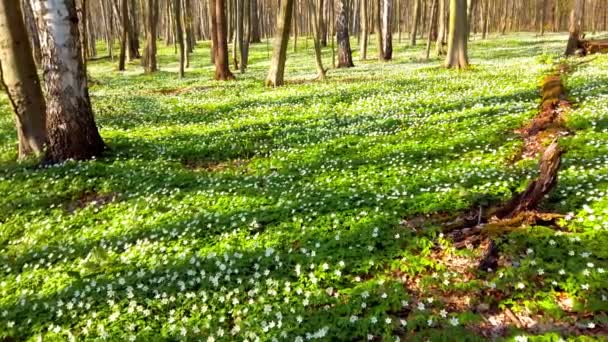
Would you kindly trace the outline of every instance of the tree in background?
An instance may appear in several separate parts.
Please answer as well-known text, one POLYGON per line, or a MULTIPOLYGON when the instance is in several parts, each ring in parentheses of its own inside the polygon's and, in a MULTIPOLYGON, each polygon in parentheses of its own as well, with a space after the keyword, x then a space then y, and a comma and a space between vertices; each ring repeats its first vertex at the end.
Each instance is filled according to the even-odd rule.
POLYGON ((564 55, 569 56, 574 55, 578 47, 580 38, 582 31, 582 22, 584 7, 584 0, 574 0, 573 8, 570 13, 569 30, 569 37, 566 50, 564 55))
POLYGON ((382 18, 381 14, 382 8, 382 0, 372 0, 373 6, 374 4, 373 14, 374 30, 376 35, 377 45, 378 56, 378 60, 385 61, 385 57, 383 44, 382 25, 382 18))
POLYGON ((393 29, 392 24, 392 17, 393 13, 392 8, 392 0, 383 0, 384 6, 382 17, 382 41, 383 45, 382 47, 384 60, 391 60, 393 52, 392 43, 392 33, 393 29))
POLYGON ((458 68, 460 69, 468 67, 469 63, 468 58, 468 35, 467 12, 467 0, 450 0, 450 22, 449 27, 448 50, 445 65, 448 68, 458 68))
POLYGON ((40 33, 44 75, 47 95, 47 129, 49 144, 46 158, 51 162, 60 162, 70 159, 82 160, 101 155, 105 148, 105 144, 98 132, 90 102, 86 75, 81 56, 81 45, 79 39, 78 19, 74 0, 33 0, 40 33))
POLYGON ((365 60, 367 57, 367 48, 369 36, 368 21, 368 0, 361 0, 360 3, 360 49, 359 56, 360 60, 365 60))
POLYGON ((443 56, 446 52, 444 48, 444 42, 445 42, 444 38, 446 34, 446 1, 450 0, 439 0, 438 19, 438 33, 436 42, 435 53, 438 57, 443 56))
POLYGON ((119 65, 118 68, 119 71, 124 71, 125 69, 126 57, 127 43, 130 23, 128 15, 128 4, 129 0, 120 0, 121 4, 121 17, 122 27, 120 43, 119 65))
POLYGON ((146 3, 145 31, 146 35, 146 45, 144 55, 142 61, 143 66, 146 73, 152 73, 158 71, 156 53, 157 55, 157 40, 158 8, 158 0, 147 0, 146 3))
POLYGON ((215 80, 231 80, 235 78, 229 69, 228 52, 226 15, 224 8, 224 0, 212 0, 212 29, 213 49, 215 65, 215 80))
MULTIPOLYGON (((309 0, 309 12, 311 13, 311 17, 313 29, 313 43, 315 54, 315 59, 317 71, 317 79, 321 80, 325 78, 326 71, 323 66, 321 45, 320 40, 321 33, 320 26, 320 17, 318 14, 318 12, 322 11, 322 8, 315 8, 315 0, 309 0)), ((322 0, 318 1, 322 4, 322 0)))
POLYGON ((186 48, 185 46, 183 30, 182 21, 181 0, 174 0, 173 6, 174 12, 174 17, 176 34, 176 38, 179 49, 179 77, 183 78, 184 76, 186 48))
POLYGON ((294 0, 282 0, 277 22, 276 36, 273 43, 273 53, 268 74, 265 82, 266 86, 276 87, 284 85, 284 74, 285 68, 287 47, 289 39, 294 0))
POLYGON ((352 51, 350 46, 350 42, 348 29, 349 25, 348 21, 346 4, 346 0, 338 0, 338 12, 337 23, 336 36, 338 47, 338 68, 344 68, 353 67, 354 65, 352 57, 352 51))
POLYGON ((410 44, 413 46, 417 45, 416 44, 416 40, 418 32, 418 28, 420 20, 421 12, 421 0, 415 0, 413 14, 413 22, 410 35, 410 44))
POLYGON ((46 133, 46 124, 45 103, 28 35, 24 23, 19 1, 11 0, 0 0, 0 73, 2 84, 6 91, 11 105, 14 111, 19 143, 19 158, 22 159, 31 155, 39 156, 43 154, 47 140, 46 133))

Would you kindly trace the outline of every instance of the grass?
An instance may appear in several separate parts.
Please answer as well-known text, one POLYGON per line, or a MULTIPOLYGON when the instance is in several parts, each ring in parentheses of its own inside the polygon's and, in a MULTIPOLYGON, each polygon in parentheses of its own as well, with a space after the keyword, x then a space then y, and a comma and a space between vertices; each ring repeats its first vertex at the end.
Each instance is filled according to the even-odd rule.
MULTIPOLYGON (((473 262, 476 250, 455 250, 437 227, 424 221, 425 214, 455 213, 509 198, 536 175, 536 160, 511 161, 523 145, 515 130, 536 114, 539 101, 538 84, 551 65, 545 63, 562 52, 566 37, 554 34, 541 38, 520 34, 471 43, 472 68, 464 72, 439 68, 440 60, 422 61, 422 49, 396 44, 395 62, 356 61, 353 69, 330 70, 326 81, 316 82, 311 42, 299 41, 297 54, 290 47, 285 88, 267 89, 262 82, 268 67, 266 44, 252 46, 250 68, 234 82, 212 82, 207 43, 198 44, 185 80, 177 79, 177 60, 172 47, 160 48, 160 72, 146 76, 135 62, 122 74, 109 59, 89 63, 92 101, 100 131, 112 151, 98 160, 38 168, 16 162, 16 138, 7 101, 2 99, 0 112, 0 337, 45 341, 78 340, 312 340, 483 340, 491 338, 513 340, 601 339, 607 328, 608 207, 608 57, 602 56, 578 67, 565 81, 576 107, 569 115, 568 125, 577 135, 561 138, 566 149, 558 187, 543 204, 543 209, 570 214, 561 231, 536 226, 496 237, 501 257, 500 268, 491 272, 477 271, 473 262), (513 312, 523 324, 518 328, 506 313, 513 312)), ((331 52, 325 49, 325 64, 330 65, 331 52)))

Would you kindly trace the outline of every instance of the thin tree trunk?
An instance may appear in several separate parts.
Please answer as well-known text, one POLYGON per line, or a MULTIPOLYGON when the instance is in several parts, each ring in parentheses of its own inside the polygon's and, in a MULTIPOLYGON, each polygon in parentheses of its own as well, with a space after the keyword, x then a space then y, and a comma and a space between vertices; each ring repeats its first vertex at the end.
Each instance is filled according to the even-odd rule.
POLYGON ((360 60, 365 60, 367 57, 367 51, 368 43, 369 35, 368 37, 369 30, 367 25, 368 21, 367 0, 360 0, 360 18, 361 28, 360 33, 361 37, 360 42, 360 60))
POLYGON ((123 71, 125 70, 126 54, 127 44, 127 40, 129 29, 129 24, 130 26, 128 15, 128 0, 121 0, 121 9, 122 29, 120 45, 119 65, 118 70, 123 71))
POLYGON ((450 0, 450 19, 448 45, 448 52, 445 64, 446 68, 458 68, 460 69, 468 67, 468 36, 467 13, 467 0, 450 0))
POLYGON ((293 6, 294 0, 281 0, 281 5, 279 14, 277 18, 277 27, 276 36, 273 43, 273 53, 268 74, 265 82, 266 86, 276 87, 284 85, 284 75, 286 59, 286 55, 293 10, 293 6))
POLYGON ((34 60, 36 64, 36 66, 40 68, 42 63, 42 55, 40 45, 40 40, 39 35, 31 6, 30 0, 22 0, 23 18, 27 31, 33 53, 34 60))
POLYGON ((428 27, 428 33, 426 49, 426 59, 428 60, 430 56, 430 52, 432 39, 432 34, 431 34, 434 23, 436 19, 437 5, 437 1, 439 0, 433 0, 431 8, 431 16, 428 27))
POLYGON ((437 56, 441 56, 445 54, 444 43, 444 39, 446 28, 446 9, 445 5, 447 0, 439 0, 438 18, 439 22, 439 27, 436 44, 435 53, 437 56))
POLYGON ((240 49, 241 53, 241 57, 240 72, 243 73, 245 72, 248 65, 249 47, 250 42, 251 38, 251 23, 249 14, 250 12, 250 7, 252 0, 241 0, 243 4, 243 15, 244 15, 243 19, 246 24, 245 35, 241 41, 240 49))
POLYGON ((40 24, 40 33, 47 98, 47 125, 49 144, 47 159, 51 162, 60 162, 70 159, 82 160, 98 156, 104 151, 105 146, 96 126, 90 102, 86 76, 82 62, 81 56, 76 9, 74 0, 34 0, 37 20, 40 24))
POLYGON ((145 28, 146 30, 146 44, 145 53, 144 57, 143 62, 144 69, 146 73, 152 73, 158 70, 157 66, 156 51, 157 53, 156 44, 157 32, 158 10, 158 0, 147 0, 147 11, 145 28))
POLYGON ((384 6, 382 17, 382 21, 383 33, 382 31, 383 39, 383 60, 391 60, 393 51, 392 44, 392 0, 383 0, 384 6))
POLYGON ((174 20, 176 28, 175 30, 176 34, 176 39, 178 43, 179 47, 179 77, 183 79, 185 72, 185 59, 186 51, 184 41, 184 37, 181 16, 182 18, 181 4, 181 0, 174 0, 173 2, 174 16, 174 20))
POLYGON ((543 36, 544 36, 545 31, 546 11, 547 4, 547 0, 542 0, 541 5, 540 25, 540 35, 543 36))
POLYGON ((319 11, 320 12, 324 9, 320 8, 315 9, 314 0, 309 0, 309 7, 312 18, 313 34, 313 42, 315 54, 315 59, 317 71, 317 77, 320 81, 325 78, 326 71, 323 65, 322 58, 322 53, 320 41, 320 37, 321 33, 320 28, 320 16, 315 12, 319 11))
POLYGON ((135 0, 131 0, 130 5, 128 9, 128 13, 127 17, 130 22, 128 26, 128 33, 127 46, 128 48, 127 52, 127 56, 128 60, 132 60, 141 58, 139 50, 139 29, 137 21, 137 9, 136 5, 135 0))
POLYGON ((410 44, 415 47, 418 31, 418 26, 420 21, 421 11, 421 0, 415 0, 415 4, 413 14, 413 22, 411 30, 410 44))
MULTIPOLYGON (((242 62, 243 54, 243 49, 244 37, 243 39, 244 31, 244 13, 243 4, 244 0, 236 0, 236 32, 236 36, 234 48, 235 52, 238 51, 239 58, 238 59, 242 62)), ((243 72, 244 72, 244 68, 240 68, 240 64, 237 68, 243 72)), ((237 61, 235 65, 239 64, 237 61)))
POLYGON ((224 0, 213 0, 212 23, 212 28, 213 42, 215 57, 215 80, 231 80, 235 78, 229 68, 229 63, 228 59, 229 55, 228 51, 227 32, 227 26, 224 8, 224 0))
POLYGON ((378 60, 385 61, 384 57, 384 49, 382 35, 382 26, 381 9, 382 5, 381 0, 372 0, 374 7, 373 12, 373 16, 372 20, 374 24, 377 46, 378 60))
POLYGON ((336 36, 338 47, 338 68, 346 68, 354 66, 350 44, 348 18, 346 4, 346 0, 338 0, 338 12, 337 25, 336 36))
POLYGON ((250 43, 261 43, 260 27, 259 25, 260 19, 258 13, 258 0, 251 0, 250 14, 251 34, 250 43))
POLYGON ((13 110, 18 135, 19 147, 19 160, 32 155, 39 156, 43 154, 47 140, 46 131, 46 112, 44 99, 36 67, 19 2, 12 0, 0 0, 0 76, 13 110))
POLYGON ((482 34, 482 39, 484 40, 487 38, 490 19, 489 21, 490 10, 489 12, 490 4, 490 0, 484 0, 483 9, 482 34))

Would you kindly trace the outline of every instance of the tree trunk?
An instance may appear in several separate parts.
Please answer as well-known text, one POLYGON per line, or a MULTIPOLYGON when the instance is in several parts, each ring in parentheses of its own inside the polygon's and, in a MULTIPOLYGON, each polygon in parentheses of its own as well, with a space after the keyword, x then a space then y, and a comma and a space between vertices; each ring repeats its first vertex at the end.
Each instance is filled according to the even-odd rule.
POLYGON ((489 12, 490 4, 490 0, 485 0, 483 7, 482 36, 483 41, 487 38, 489 26, 489 22, 490 10, 489 12))
POLYGON ((290 31, 293 9, 294 0, 282 0, 279 14, 277 18, 277 29, 276 36, 273 43, 273 53, 269 71, 265 82, 266 86, 276 87, 284 85, 284 74, 286 59, 286 54, 290 31))
POLYGON ((156 45, 157 39, 158 6, 158 0, 147 0, 147 12, 145 25, 146 33, 146 45, 145 52, 143 60, 143 66, 146 73, 152 73, 157 71, 157 61, 156 54, 157 50, 156 45))
POLYGON ((349 29, 348 20, 347 10, 345 0, 338 0, 338 13, 336 35, 338 47, 338 68, 346 68, 354 66, 350 44, 349 34, 348 29, 349 29))
POLYGON ((229 54, 228 49, 226 16, 224 8, 225 7, 224 0, 214 0, 214 10, 212 13, 212 27, 213 43, 215 54, 215 80, 231 80, 235 78, 229 68, 229 54))
POLYGON ((327 47, 327 43, 328 27, 327 23, 325 19, 327 17, 329 17, 329 14, 324 12, 326 12, 326 8, 328 8, 329 0, 327 3, 323 0, 319 0, 321 1, 319 6, 323 9, 319 14, 320 18, 319 21, 321 24, 321 46, 323 47, 327 47))
POLYGON ((368 21, 367 4, 368 0, 360 0, 360 20, 361 26, 360 33, 361 37, 360 42, 360 60, 365 60, 367 57, 368 36, 369 30, 367 25, 368 21))
POLYGON ((392 0, 384 0, 384 8, 382 16, 382 23, 383 33, 382 31, 383 39, 383 56, 384 60, 391 60, 393 51, 392 44, 392 0))
POLYGON ((476 5, 477 0, 468 0, 467 5, 467 39, 469 39, 472 28, 474 10, 476 5))
POLYGON ((130 22, 128 16, 128 0, 121 0, 122 30, 121 34, 119 64, 118 71, 124 71, 125 69, 126 56, 127 42, 130 22))
POLYGON ((413 25, 412 23, 410 42, 412 46, 415 46, 416 44, 417 35, 418 31, 418 26, 420 21, 421 11, 421 0, 415 0, 415 4, 413 14, 413 25))
POLYGON ((181 4, 181 0, 174 0, 173 4, 174 14, 174 20, 176 28, 176 39, 178 43, 179 47, 179 77, 183 79, 185 71, 185 59, 186 51, 184 41, 184 37, 181 16, 182 18, 181 4))
POLYGON ((244 17, 243 19, 245 26, 245 31, 243 39, 242 38, 240 47, 241 61, 240 68, 241 74, 245 72, 248 65, 249 48, 249 44, 251 37, 251 23, 249 14, 250 12, 250 5, 252 0, 241 0, 243 5, 243 12, 244 17))
POLYGON ((374 24, 374 29, 376 37, 377 43, 378 61, 385 61, 384 56, 384 49, 382 35, 382 20, 381 16, 382 0, 371 0, 374 6, 373 11, 373 16, 372 21, 374 24))
POLYGON ((444 39, 446 28, 446 9, 445 5, 447 0, 439 0, 438 18, 439 22, 439 27, 436 44, 435 53, 437 56, 441 56, 445 54, 444 43, 444 39))
POLYGON ((432 39, 432 34, 431 34, 434 23, 436 19, 437 5, 438 0, 433 0, 431 8, 431 16, 428 27, 428 32, 426 50, 426 59, 428 60, 430 56, 430 52, 432 39))
POLYGON ((3 86, 7 93, 11 105, 13 109, 19 142, 19 160, 34 154, 38 156, 42 155, 47 141, 46 132, 46 122, 45 103, 36 67, 19 2, 12 0, 0 0, 0 75, 3 86))
MULTIPOLYGON (((244 24, 244 15, 243 4, 244 0, 235 0, 236 10, 236 29, 234 49, 235 53, 239 52, 238 53, 238 59, 242 62, 243 50, 243 46, 244 24)), ((235 60, 235 69, 240 69, 241 73, 245 72, 244 71, 244 67, 242 67, 242 64, 235 60)))
POLYGON ((250 43, 260 43, 261 41, 260 27, 259 24, 260 19, 258 13, 258 0, 251 0, 250 12, 250 20, 249 20, 251 27, 251 34, 250 43))
POLYGON ((317 70, 317 77, 320 81, 325 78, 326 71, 324 68, 322 61, 322 54, 320 40, 321 33, 320 28, 320 17, 316 12, 324 10, 321 8, 315 8, 314 0, 309 0, 309 7, 312 18, 313 34, 313 42, 315 54, 315 59, 317 70))
POLYGON ((40 45, 39 35, 31 6, 30 0, 22 0, 23 17, 29 38, 31 47, 33 51, 33 55, 36 66, 40 68, 42 63, 42 55, 40 45))
POLYGON ((544 36, 545 27, 546 15, 547 0, 542 0, 541 2, 540 17, 540 21, 539 25, 540 35, 543 36, 544 36))
POLYGON ((448 52, 445 64, 446 68, 459 68, 459 69, 468 67, 468 36, 467 13, 467 0, 450 0, 450 19, 448 45, 448 52))
POLYGON ((49 144, 47 158, 49 162, 60 162, 70 159, 82 160, 101 155, 104 150, 105 146, 96 126, 90 102, 86 76, 82 62, 81 56, 76 8, 74 0, 34 0, 37 20, 40 24, 41 47, 43 51, 43 65, 47 95, 47 124, 49 144))
POLYGON ((574 6, 571 11, 570 15, 569 32, 569 37, 566 50, 565 55, 568 56, 574 55, 578 47, 581 34, 582 34, 582 24, 583 16, 584 0, 574 0, 574 6))
POLYGON ((128 60, 132 60, 141 58, 139 51, 139 28, 137 24, 137 11, 136 7, 135 0, 131 0, 130 5, 128 8, 128 13, 127 17, 130 22, 128 26, 127 46, 128 48, 127 52, 127 56, 128 60))

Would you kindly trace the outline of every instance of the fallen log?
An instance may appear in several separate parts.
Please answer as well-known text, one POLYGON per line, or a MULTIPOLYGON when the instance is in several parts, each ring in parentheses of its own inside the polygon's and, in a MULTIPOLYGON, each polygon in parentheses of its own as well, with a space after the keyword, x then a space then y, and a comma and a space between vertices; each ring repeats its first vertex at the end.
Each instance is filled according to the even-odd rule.
POLYGON ((599 53, 608 53, 608 40, 579 40, 578 47, 579 54, 583 56, 599 53))
POLYGON ((557 182, 558 171, 561 164, 561 157, 563 152, 555 139, 547 148, 543 154, 539 165, 540 171, 538 178, 528 185, 526 190, 512 199, 508 204, 501 208, 496 213, 496 217, 500 219, 511 218, 519 213, 535 209, 545 196, 553 189, 557 182))

